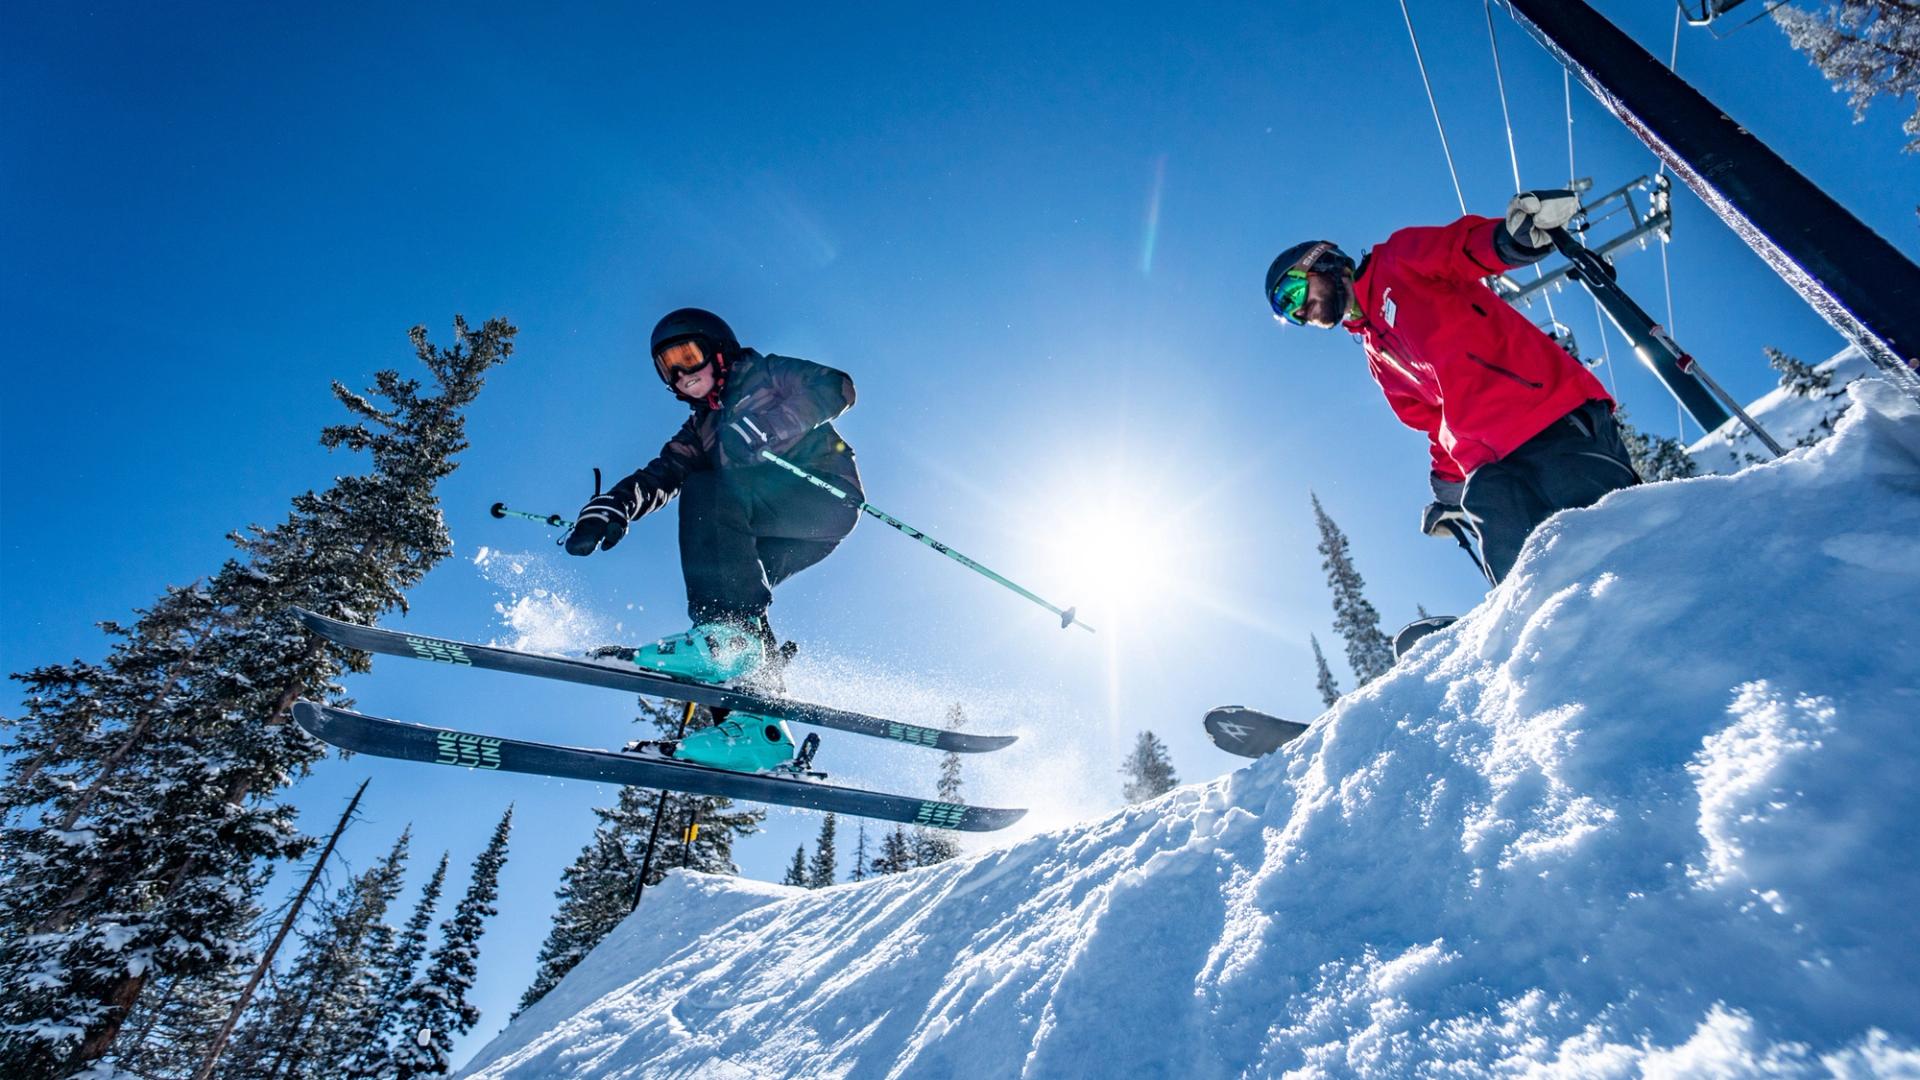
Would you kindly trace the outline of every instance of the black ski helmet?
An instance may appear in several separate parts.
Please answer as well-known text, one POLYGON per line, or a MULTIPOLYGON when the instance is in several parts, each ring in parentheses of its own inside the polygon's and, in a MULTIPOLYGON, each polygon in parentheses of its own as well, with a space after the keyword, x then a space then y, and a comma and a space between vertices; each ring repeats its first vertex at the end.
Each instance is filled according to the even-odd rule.
POLYGON ((1331 241, 1306 241, 1287 248, 1274 259, 1266 274, 1263 298, 1270 299, 1277 284, 1289 270, 1298 269, 1314 273, 1333 274, 1341 270, 1352 271, 1356 265, 1353 259, 1331 241))
POLYGON ((666 347, 683 340, 698 339, 701 345, 711 353, 717 352, 730 359, 738 353, 740 346, 731 328, 723 319, 709 311, 689 307, 675 310, 660 319, 652 331, 650 354, 656 357, 666 347))
POLYGON ((1288 273, 1296 270, 1325 275, 1334 282, 1341 311, 1349 309, 1353 303, 1353 281, 1354 261, 1331 241, 1308 241, 1290 247, 1281 252, 1269 266, 1264 283, 1264 297, 1278 320, 1301 323, 1301 316, 1288 314, 1274 295, 1288 273))

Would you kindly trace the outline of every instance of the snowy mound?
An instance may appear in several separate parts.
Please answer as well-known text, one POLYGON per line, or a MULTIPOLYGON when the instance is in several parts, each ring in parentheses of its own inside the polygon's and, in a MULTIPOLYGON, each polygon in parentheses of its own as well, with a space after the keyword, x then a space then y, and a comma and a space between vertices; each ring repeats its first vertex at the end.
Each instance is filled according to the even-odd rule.
MULTIPOLYGON (((1784 388, 1775 389, 1743 407, 1778 443, 1789 449, 1827 437, 1850 402, 1846 387, 1856 380, 1873 375, 1877 369, 1859 348, 1850 346, 1812 369, 1827 385, 1798 394, 1784 388)), ((1732 419, 1687 448, 1701 472, 1731 474, 1750 464, 1772 459, 1772 453, 1738 419, 1732 419)))
POLYGON ((1809 1073, 1877 1076, 1920 1069, 1920 784, 1920 615, 1920 410, 1883 384, 1864 380, 1836 437, 1775 464, 1614 494, 1594 509, 1561 515, 1535 538, 1514 575, 1456 628, 1427 640, 1389 676, 1347 698, 1284 753, 1095 822, 922 871, 814 892, 682 874, 648 897, 647 925, 626 924, 478 1056, 469 1075, 490 1077, 727 1076, 1001 1076, 1472 1075, 1543 1068, 1569 1075, 1809 1073))

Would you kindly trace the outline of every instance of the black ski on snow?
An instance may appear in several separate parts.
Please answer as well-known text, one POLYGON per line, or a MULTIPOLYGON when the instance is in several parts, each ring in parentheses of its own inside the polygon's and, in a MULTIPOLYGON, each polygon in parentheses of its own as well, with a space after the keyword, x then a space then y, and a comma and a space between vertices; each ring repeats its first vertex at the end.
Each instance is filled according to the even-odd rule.
POLYGON ((1204 727, 1215 745, 1224 751, 1251 758, 1257 758, 1272 752, 1306 731, 1309 725, 1283 719, 1240 706, 1222 706, 1212 710, 1205 716, 1204 727))
POLYGON ((344 622, 295 608, 308 629, 337 644, 362 651, 422 659, 450 665, 511 672, 776 717, 786 720, 947 751, 973 753, 997 750, 1017 741, 1017 736, 957 732, 887 720, 863 714, 756 693, 740 688, 687 681, 648 671, 625 662, 597 662, 436 638, 344 622))
POLYGON ((798 778, 735 772, 666 758, 500 738, 385 719, 300 700, 292 707, 296 723, 313 736, 342 749, 388 758, 456 766, 475 770, 515 772, 732 798, 960 831, 994 831, 1018 821, 1027 811, 964 805, 828 785, 798 778))

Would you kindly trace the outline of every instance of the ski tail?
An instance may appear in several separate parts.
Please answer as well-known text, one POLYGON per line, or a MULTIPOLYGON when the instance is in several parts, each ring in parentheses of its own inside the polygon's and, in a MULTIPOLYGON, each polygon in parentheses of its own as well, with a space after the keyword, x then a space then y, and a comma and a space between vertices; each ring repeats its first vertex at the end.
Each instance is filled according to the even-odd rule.
POLYGON ((1272 716, 1262 712, 1240 706, 1222 706, 1212 710, 1205 716, 1204 727, 1217 748, 1245 757, 1258 758, 1276 750, 1305 732, 1310 725, 1272 716))

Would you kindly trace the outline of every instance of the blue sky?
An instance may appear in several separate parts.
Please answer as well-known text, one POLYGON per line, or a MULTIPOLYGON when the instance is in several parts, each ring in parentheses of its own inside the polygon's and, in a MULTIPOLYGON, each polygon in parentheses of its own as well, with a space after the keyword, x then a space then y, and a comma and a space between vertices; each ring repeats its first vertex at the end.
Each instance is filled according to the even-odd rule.
MULTIPOLYGON (((0 649, 8 670, 102 651, 94 626, 218 566, 229 528, 282 517, 290 495, 364 463, 326 455, 315 435, 341 415, 326 387, 411 363, 404 331, 422 322, 444 343, 453 313, 518 323, 517 353, 471 411, 472 446, 443 492, 458 552, 416 592, 407 626, 468 639, 505 635, 496 607, 541 586, 570 598, 600 629, 633 639, 683 623, 671 514, 644 522, 617 552, 567 562, 536 526, 490 520, 492 501, 570 513, 590 492, 593 465, 616 475, 648 460, 685 412, 650 374, 643 340, 659 313, 686 303, 720 310, 751 346, 829 362, 854 374, 861 402, 844 420, 874 502, 1062 603, 1078 603, 1102 634, 1063 633, 1043 614, 872 523, 782 592, 773 615, 842 704, 936 720, 946 700, 966 700, 977 728, 1025 733, 1022 747, 967 764, 976 798, 1035 805, 1040 825, 1118 802, 1117 762, 1138 729, 1160 733, 1185 780, 1229 770, 1196 723, 1209 705, 1242 702, 1305 718, 1318 712, 1307 633, 1337 652, 1306 499, 1313 489, 1344 527, 1386 623, 1472 606, 1481 592, 1465 559, 1415 528, 1426 493, 1423 440, 1393 420, 1346 335, 1276 328, 1254 285, 1280 246, 1323 235, 1359 251, 1402 225, 1446 222, 1458 211, 1397 4, 1373 1, 1310 12, 1218 3, 1193 12, 1083 4, 898 10, 467 5, 457 9, 60 6, 17 12, 5 45, 2 185, 9 390, 0 406, 0 649)), ((361 866, 412 821, 420 876, 442 847, 464 868, 509 800, 521 823, 481 967, 482 1036, 496 1029, 527 980, 559 877, 610 791, 358 760, 329 763, 291 795, 318 831, 361 777, 375 778, 346 855, 361 866)), ((1920 158, 1898 154, 1900 110, 1884 102, 1859 126, 1816 73, 1764 23, 1722 40, 1682 31, 1680 73, 1911 256, 1920 158)), ((1692 198, 1679 193, 1671 257, 1675 334, 1738 396, 1771 386, 1761 345, 1822 359, 1842 343, 1692 198)), ((368 711, 576 743, 621 741, 632 709, 618 695, 381 661, 351 688, 368 711)), ((1470 207, 1498 213, 1513 188, 1481 9, 1412 3, 1470 207)), ((1526 185, 1563 184, 1567 152, 1559 68, 1496 16, 1526 185)), ((1651 157, 1576 88, 1573 109, 1578 172, 1609 188, 1654 169, 1651 157)), ((855 783, 930 790, 935 759, 829 736, 821 762, 855 783)), ((746 873, 774 878, 817 820, 781 811, 739 853, 746 873)), ((1672 435, 1675 408, 1650 374, 1623 362, 1612 377, 1640 425, 1672 435)), ((1665 5, 1610 2, 1602 10, 1662 56, 1673 28, 1665 5)), ((1625 258, 1621 278, 1650 311, 1666 312, 1658 252, 1625 258)), ((1601 336, 1585 298, 1563 293, 1559 310, 1591 350, 1601 336)))

